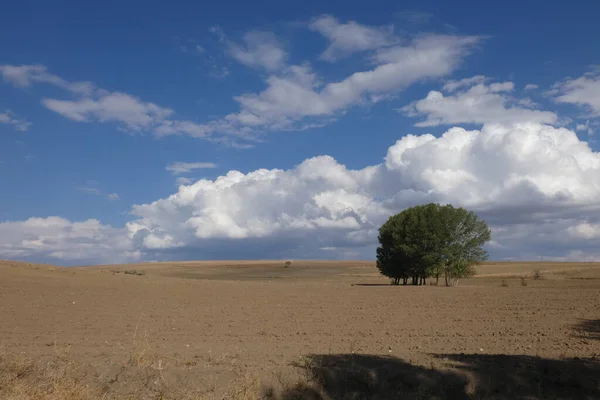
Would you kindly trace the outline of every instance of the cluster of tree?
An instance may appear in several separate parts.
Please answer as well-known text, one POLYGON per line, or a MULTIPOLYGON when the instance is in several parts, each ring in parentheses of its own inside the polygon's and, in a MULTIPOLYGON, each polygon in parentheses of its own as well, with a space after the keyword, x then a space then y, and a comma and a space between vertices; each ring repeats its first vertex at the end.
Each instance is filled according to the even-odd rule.
POLYGON ((486 223, 474 213, 463 208, 456 208, 451 205, 441 205, 432 203, 409 208, 389 218, 379 230, 379 239, 380 245, 377 249, 377 267, 383 275, 391 278, 393 285, 406 284, 410 281, 414 285, 425 284, 427 278, 435 277, 437 284, 443 275, 446 286, 457 285, 459 279, 473 275, 475 265, 487 259, 487 253, 483 246, 491 237, 491 232, 486 223))

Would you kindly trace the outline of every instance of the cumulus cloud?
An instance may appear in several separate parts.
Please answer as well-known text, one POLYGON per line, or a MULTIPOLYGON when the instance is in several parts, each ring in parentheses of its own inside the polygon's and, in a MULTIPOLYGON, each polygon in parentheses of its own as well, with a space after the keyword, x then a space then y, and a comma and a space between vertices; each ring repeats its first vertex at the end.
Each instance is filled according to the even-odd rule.
POLYGON ((130 223, 123 229, 102 225, 97 221, 71 222, 55 217, 0 224, 0 258, 46 258, 66 263, 104 258, 118 259, 247 258, 372 258, 376 247, 377 229, 391 215, 407 207, 428 202, 450 203, 474 210, 492 226, 494 243, 490 248, 493 258, 540 259, 589 259, 597 256, 597 240, 600 234, 600 154, 595 152, 571 130, 537 123, 485 124, 479 131, 453 127, 439 137, 428 134, 404 136, 389 148, 381 163, 353 171, 329 156, 314 157, 289 170, 261 169, 247 173, 232 171, 213 180, 182 181, 173 195, 149 203, 132 206, 130 223))
POLYGON ((468 123, 472 124, 534 122, 554 124, 557 120, 557 115, 552 112, 532 109, 535 104, 529 99, 517 99, 508 94, 514 90, 514 83, 506 82, 486 84, 486 79, 483 75, 457 81, 453 81, 445 84, 443 89, 451 94, 444 94, 438 91, 430 91, 426 98, 416 101, 401 109, 405 113, 410 116, 424 116, 425 120, 415 124, 415 126, 422 127, 468 123))
POLYGON ((526 84, 524 88, 526 90, 534 90, 538 89, 539 86, 535 84, 526 84))
POLYGON ((283 49, 282 45, 275 35, 269 32, 249 31, 243 37, 243 44, 227 41, 227 50, 232 57, 241 63, 254 68, 263 68, 269 71, 279 70, 284 66, 287 54, 283 49))
POLYGON ((572 79, 567 79, 555 85, 550 93, 555 96, 554 100, 559 103, 567 103, 576 105, 582 107, 588 112, 590 117, 600 117, 600 72, 596 70, 595 71, 587 73, 580 77, 572 79))
POLYGON ((105 225, 94 219, 78 222, 74 222, 58 217, 48 217, 46 218, 33 218, 23 221, 0 223, 0 258, 13 259, 25 259, 42 262, 52 262, 60 264, 78 264, 130 262, 140 259, 141 253, 132 248, 125 231, 105 225))
POLYGON ((346 23, 341 23, 335 18, 329 15, 323 15, 313 19, 309 25, 309 29, 320 33, 330 41, 328 48, 322 53, 321 59, 332 62, 356 52, 370 50, 399 43, 399 39, 393 34, 393 26, 385 27, 369 27, 358 23, 354 21, 349 21, 346 23))
POLYGON ((216 164, 211 162, 175 162, 168 164, 165 168, 166 170, 176 175, 190 172, 197 169, 217 168, 216 164))
POLYGON ((20 131, 27 131, 31 125, 31 123, 23 119, 18 118, 18 116, 10 110, 6 109, 3 113, 0 113, 0 123, 9 125, 13 126, 15 130, 20 131))
POLYGON ((349 250, 359 251, 357 256, 372 257, 379 225, 390 215, 412 205, 432 201, 466 206, 476 211, 492 225, 496 246, 491 250, 498 256, 528 258, 540 256, 565 257, 573 251, 587 252, 595 245, 588 225, 600 222, 600 209, 596 200, 600 194, 600 155, 595 153, 570 130, 534 123, 512 125, 488 124, 480 130, 467 131, 461 128, 452 128, 439 138, 430 135, 406 136, 390 147, 383 163, 358 170, 350 170, 329 156, 321 156, 307 160, 291 170, 259 170, 245 174, 234 170, 214 180, 200 180, 192 184, 179 186, 177 193, 152 203, 134 206, 132 212, 136 219, 127 224, 129 238, 145 252, 176 251, 220 257, 232 256, 227 249, 234 245, 238 257, 337 257, 349 250))

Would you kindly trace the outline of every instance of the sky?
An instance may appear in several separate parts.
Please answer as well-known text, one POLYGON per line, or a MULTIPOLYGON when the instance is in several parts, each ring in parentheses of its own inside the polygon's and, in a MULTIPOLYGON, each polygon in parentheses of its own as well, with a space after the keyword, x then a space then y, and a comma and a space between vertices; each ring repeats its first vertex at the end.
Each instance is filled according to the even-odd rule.
POLYGON ((200 259, 374 259, 378 228, 392 215, 414 205, 433 202, 465 207, 476 212, 492 228, 492 240, 486 246, 492 260, 600 261, 600 144, 596 137, 600 132, 600 2, 588 1, 381 1, 357 2, 337 1, 169 2, 131 0, 126 2, 22 1, 3 7, 0 17, 0 258, 69 265, 200 259))

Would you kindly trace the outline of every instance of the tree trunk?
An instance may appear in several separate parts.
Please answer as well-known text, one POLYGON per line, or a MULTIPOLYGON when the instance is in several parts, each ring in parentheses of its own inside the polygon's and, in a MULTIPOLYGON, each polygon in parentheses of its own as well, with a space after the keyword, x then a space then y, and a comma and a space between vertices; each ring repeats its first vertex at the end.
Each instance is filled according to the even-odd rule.
POLYGON ((408 281, 408 278, 404 277, 406 278, 403 278, 403 285, 407 285, 408 281))

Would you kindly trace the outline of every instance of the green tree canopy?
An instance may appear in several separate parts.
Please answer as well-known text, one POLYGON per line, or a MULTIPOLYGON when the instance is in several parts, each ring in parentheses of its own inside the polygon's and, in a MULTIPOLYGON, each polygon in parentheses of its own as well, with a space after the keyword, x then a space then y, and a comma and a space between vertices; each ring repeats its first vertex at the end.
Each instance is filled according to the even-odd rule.
POLYGON ((435 276, 437 281, 442 274, 445 278, 446 285, 456 285, 460 278, 471 276, 474 272, 473 266, 487 259, 487 253, 483 246, 491 238, 491 232, 486 223, 474 213, 463 208, 456 208, 451 205, 441 205, 432 203, 409 208, 389 218, 379 230, 379 241, 380 245, 377 249, 377 267, 382 274, 392 279, 392 284, 399 284, 401 279, 405 285, 410 278, 413 284, 423 284, 427 278, 435 276))

